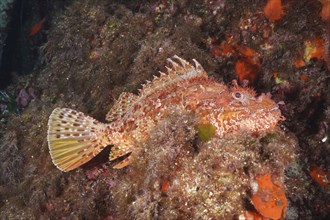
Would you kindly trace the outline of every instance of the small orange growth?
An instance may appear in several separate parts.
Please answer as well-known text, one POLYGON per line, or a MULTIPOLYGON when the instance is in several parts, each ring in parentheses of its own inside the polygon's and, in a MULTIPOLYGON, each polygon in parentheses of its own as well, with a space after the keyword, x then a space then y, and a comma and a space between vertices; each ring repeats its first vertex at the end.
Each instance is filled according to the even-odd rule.
POLYGON ((316 38, 312 40, 308 40, 304 42, 305 47, 304 56, 305 61, 309 62, 310 60, 310 59, 314 58, 318 59, 322 59, 324 58, 323 41, 320 37, 316 37, 316 38))
POLYGON ((237 50, 239 53, 243 58, 237 61, 235 65, 235 69, 237 77, 241 81, 245 79, 250 81, 251 82, 255 81, 257 77, 258 73, 260 69, 259 57, 259 53, 256 51, 248 47, 242 46, 237 46, 237 50))
POLYGON ((330 1, 328 0, 321 0, 322 5, 322 9, 320 13, 320 15, 323 21, 329 21, 330 17, 330 1))
POLYGON ((247 47, 241 46, 242 47, 238 48, 238 50, 240 53, 242 55, 246 57, 250 57, 253 58, 257 56, 259 56, 258 52, 256 52, 256 51, 252 49, 247 47))
POLYGON ((259 214, 255 212, 250 211, 246 211, 245 213, 240 215, 239 218, 241 220, 241 219, 244 220, 268 220, 268 218, 266 218, 259 214))
POLYGON ((319 184, 323 186, 328 187, 330 186, 330 171, 328 171, 326 172, 319 167, 317 166, 313 166, 310 171, 310 175, 313 179, 315 181, 319 184))
POLYGON ((167 178, 163 179, 163 181, 161 181, 161 185, 160 190, 162 192, 166 192, 168 190, 169 186, 169 180, 170 179, 167 178))
POLYGON ((305 66, 305 63, 303 59, 301 58, 299 58, 295 60, 294 63, 295 67, 298 68, 305 66))
POLYGON ((316 38, 313 43, 315 46, 315 51, 312 52, 311 55, 312 58, 322 59, 324 55, 323 46, 323 40, 320 38, 316 38))
POLYGON ((269 20, 273 22, 278 20, 282 18, 285 14, 283 10, 286 6, 282 5, 282 4, 281 0, 268 0, 268 1, 265 7, 264 8, 264 12, 266 16, 269 20))
POLYGON ((252 82, 256 80, 258 73, 260 69, 260 54, 256 51, 248 47, 239 45, 239 43, 233 41, 233 36, 226 36, 226 41, 225 41, 211 49, 211 53, 216 57, 234 57, 238 56, 243 57, 235 63, 235 68, 236 74, 239 80, 241 81, 246 79, 252 82))
POLYGON ((301 80, 306 82, 310 80, 310 78, 304 73, 303 73, 299 76, 300 80, 301 80))
POLYGON ((235 65, 235 70, 236 74, 240 81, 247 80, 249 80, 249 82, 252 82, 256 80, 258 72, 260 68, 260 65, 250 59, 246 58, 241 58, 243 59, 238 60, 235 65))
POLYGON ((281 185, 273 183, 272 178, 271 180, 271 175, 267 174, 263 175, 257 177, 258 191, 253 195, 252 200, 254 206, 259 213, 265 217, 272 219, 279 219, 285 217, 286 209, 288 204, 283 187, 281 185))
POLYGON ((211 49, 211 53, 215 56, 217 57, 226 56, 228 57, 234 54, 234 50, 233 47, 226 42, 222 42, 221 44, 216 46, 211 49))
POLYGON ((29 35, 29 36, 33 36, 37 34, 42 29, 44 24, 46 20, 44 17, 42 20, 34 25, 33 26, 30 30, 29 35))

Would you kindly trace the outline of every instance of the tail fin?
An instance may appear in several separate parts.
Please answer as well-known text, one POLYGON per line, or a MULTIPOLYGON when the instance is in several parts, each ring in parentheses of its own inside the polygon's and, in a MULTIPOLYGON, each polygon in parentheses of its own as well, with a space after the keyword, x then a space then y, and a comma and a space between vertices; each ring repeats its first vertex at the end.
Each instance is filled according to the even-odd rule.
POLYGON ((105 147, 110 144, 106 134, 106 126, 91 117, 87 116, 80 112, 65 108, 55 108, 49 117, 48 126, 48 136, 47 136, 50 154, 55 165, 61 170, 66 172, 74 169, 89 161, 101 151, 105 147))

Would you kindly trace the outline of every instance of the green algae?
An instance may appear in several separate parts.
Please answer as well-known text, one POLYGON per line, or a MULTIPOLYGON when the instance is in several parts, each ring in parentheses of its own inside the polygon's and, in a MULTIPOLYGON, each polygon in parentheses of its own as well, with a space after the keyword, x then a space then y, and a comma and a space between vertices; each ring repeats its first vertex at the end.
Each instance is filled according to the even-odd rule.
POLYGON ((197 135, 199 139, 206 142, 213 138, 215 135, 216 131, 215 127, 211 124, 210 123, 208 124, 201 124, 197 126, 197 135))
POLYGON ((263 137, 260 141, 267 144, 271 142, 277 138, 278 136, 279 135, 275 132, 270 132, 272 133, 268 133, 265 137, 263 137))

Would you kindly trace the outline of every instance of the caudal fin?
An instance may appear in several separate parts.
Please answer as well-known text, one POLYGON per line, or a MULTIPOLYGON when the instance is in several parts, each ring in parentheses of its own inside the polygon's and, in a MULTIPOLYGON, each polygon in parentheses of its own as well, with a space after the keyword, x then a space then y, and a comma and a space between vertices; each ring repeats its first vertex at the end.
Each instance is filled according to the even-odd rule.
POLYGON ((47 136, 50 154, 55 165, 61 170, 66 172, 74 169, 89 161, 101 151, 105 147, 110 144, 105 131, 106 130, 106 126, 91 117, 87 116, 83 113, 66 108, 55 108, 49 117, 48 126, 48 136, 47 136))

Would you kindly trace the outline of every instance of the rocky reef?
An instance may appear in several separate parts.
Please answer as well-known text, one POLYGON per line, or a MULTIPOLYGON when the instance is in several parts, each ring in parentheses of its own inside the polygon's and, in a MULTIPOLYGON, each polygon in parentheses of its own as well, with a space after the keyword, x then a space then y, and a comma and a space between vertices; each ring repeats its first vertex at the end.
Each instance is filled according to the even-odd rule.
MULTIPOLYGON (((22 75, 13 73, 10 83, 0 92, 0 148, 1 152, 0 179, 0 219, 6 219, 281 219, 295 220, 302 219, 328 219, 330 215, 329 205, 330 153, 329 134, 330 114, 329 21, 324 8, 329 7, 326 1, 311 0, 255 1, 235 0, 193 1, 106 1, 73 0, 65 3, 57 0, 48 9, 47 26, 26 40, 31 43, 42 33, 46 39, 44 44, 38 48, 34 68, 29 68, 29 74, 22 75), (176 54, 189 61, 194 58, 201 63, 210 76, 229 85, 232 79, 247 80, 257 93, 269 92, 280 107, 285 120, 280 122, 275 130, 266 134, 252 135, 242 132, 216 139, 208 126, 200 126, 190 114, 178 112, 167 118, 152 131, 148 140, 137 144, 136 158, 130 166, 116 171, 108 160, 110 146, 94 159, 80 168, 67 173, 60 172, 51 162, 46 138, 48 117, 55 107, 68 107, 84 112, 102 121, 118 96, 124 91, 136 93, 145 80, 150 80, 161 71, 165 71, 166 59, 176 54), (274 14, 269 11, 269 4, 273 4, 274 14)), ((32 27, 23 26, 26 34, 32 27)), ((25 46, 36 48, 32 43, 25 46)), ((30 58, 29 54, 19 54, 30 58)))
POLYGON ((115 206, 119 211, 121 219, 187 219, 191 218, 200 219, 234 219, 248 211, 255 211, 251 201, 253 186, 256 182, 256 177, 266 174, 271 174, 273 179, 282 184, 285 180, 284 168, 295 160, 296 141, 294 137, 278 130, 264 137, 251 137, 247 138, 245 134, 232 135, 222 139, 215 138, 206 142, 196 139, 194 128, 194 119, 189 115, 177 114, 167 119, 154 130, 149 141, 141 144, 137 160, 133 162, 126 175, 119 177, 119 183, 112 187, 113 197, 115 202, 115 206))

